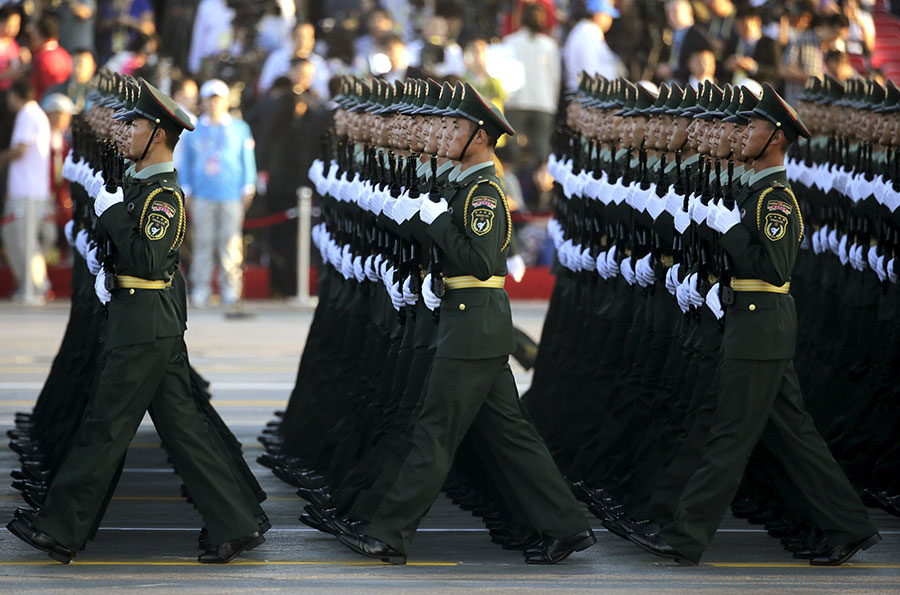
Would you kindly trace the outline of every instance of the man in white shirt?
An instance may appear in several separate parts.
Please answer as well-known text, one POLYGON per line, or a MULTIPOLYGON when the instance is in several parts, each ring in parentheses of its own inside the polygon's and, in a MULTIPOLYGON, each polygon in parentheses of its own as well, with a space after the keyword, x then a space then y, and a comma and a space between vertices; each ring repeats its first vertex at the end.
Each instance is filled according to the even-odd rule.
POLYGON ((566 91, 574 91, 578 85, 578 76, 583 71, 590 75, 600 75, 608 79, 613 79, 626 74, 624 66, 616 54, 610 49, 605 40, 605 34, 619 15, 618 11, 609 0, 586 0, 585 5, 586 12, 569 34, 563 49, 563 57, 566 73, 566 91))
POLYGON ((40 303, 49 289, 45 259, 39 248, 38 236, 40 223, 46 215, 51 213, 50 176, 50 150, 51 134, 49 120, 34 98, 34 92, 27 80, 19 80, 12 84, 7 96, 9 111, 16 114, 9 148, 0 153, 0 167, 9 164, 7 180, 7 195, 4 217, 12 219, 3 229, 3 245, 17 284, 17 298, 34 303, 40 303))
POLYGON ((304 58, 314 65, 315 71, 312 87, 321 98, 325 99, 329 97, 328 85, 330 74, 327 62, 320 56, 313 52, 316 43, 314 26, 310 23, 302 22, 294 26, 291 36, 291 41, 282 48, 272 51, 267 58, 262 69, 258 85, 258 91, 265 94, 277 78, 286 75, 290 69, 292 60, 294 57, 304 58))
POLYGON ((216 55, 228 48, 232 40, 232 20, 234 16, 234 10, 229 8, 225 0, 201 0, 194 23, 191 45, 188 58, 188 66, 191 72, 197 74, 200 70, 203 59, 216 55))

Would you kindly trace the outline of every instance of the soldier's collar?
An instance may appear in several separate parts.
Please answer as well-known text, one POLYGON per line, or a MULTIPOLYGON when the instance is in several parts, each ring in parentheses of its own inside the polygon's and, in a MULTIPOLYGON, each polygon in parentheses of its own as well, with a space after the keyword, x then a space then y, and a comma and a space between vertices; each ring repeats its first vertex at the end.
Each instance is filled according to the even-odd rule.
POLYGON ((753 187, 762 180, 779 172, 785 172, 786 170, 785 166, 781 165, 773 166, 754 173, 751 176, 749 180, 749 186, 753 187))
POLYGON ((482 162, 471 166, 464 170, 460 170, 458 175, 457 180, 461 182, 465 179, 468 179, 476 173, 481 172, 486 169, 495 165, 492 159, 488 161, 482 162))
MULTIPOLYGON (((460 172, 460 165, 454 165, 448 176, 448 181, 452 183, 456 182, 459 176, 460 172)), ((451 161, 447 163, 452 163, 451 161)))
POLYGON ((152 176, 175 171, 174 162, 170 161, 162 162, 151 165, 144 168, 138 172, 134 173, 134 178, 141 180, 146 179, 152 176))
POLYGON ((449 170, 454 167, 452 161, 447 161, 438 166, 437 170, 437 174, 439 177, 449 170))
POLYGON ((692 165, 698 161, 699 161, 700 154, 699 153, 695 153, 683 161, 682 166, 682 167, 686 167, 687 166, 692 165))

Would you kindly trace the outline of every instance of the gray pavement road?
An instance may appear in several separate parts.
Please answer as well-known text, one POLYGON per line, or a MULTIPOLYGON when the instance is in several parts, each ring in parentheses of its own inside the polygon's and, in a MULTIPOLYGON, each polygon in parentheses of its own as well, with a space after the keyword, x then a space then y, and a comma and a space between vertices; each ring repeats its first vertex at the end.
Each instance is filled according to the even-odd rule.
MULTIPOLYGON (((254 462, 261 450, 254 438, 275 409, 282 408, 290 391, 312 312, 273 302, 248 305, 252 317, 227 321, 220 310, 192 311, 187 338, 194 366, 213 383, 214 403, 245 446, 245 453, 270 497, 264 505, 274 524, 265 544, 226 567, 209 567, 195 563, 199 516, 179 495, 180 482, 170 469, 150 422, 146 419, 129 451, 125 473, 96 540, 69 566, 59 565, 0 529, 0 590, 7 592, 51 592, 115 588, 129 592, 139 591, 232 593, 253 591, 370 592, 515 592, 584 591, 679 592, 700 590, 730 592, 751 589, 765 592, 846 590, 900 592, 900 520, 873 510, 873 517, 886 538, 879 546, 856 557, 851 565, 838 568, 813 568, 789 557, 774 540, 754 526, 728 517, 700 567, 685 568, 661 562, 596 526, 599 544, 556 567, 525 566, 520 555, 491 545, 480 523, 442 498, 435 504, 416 538, 408 567, 391 567, 357 558, 334 540, 298 523, 302 502, 291 489, 254 462)), ((0 430, 9 429, 15 411, 30 409, 54 357, 69 313, 64 303, 36 309, 0 303, 0 430)), ((537 339, 546 303, 515 303, 514 321, 537 339)), ((0 518, 5 522, 21 502, 16 491, 0 478, 0 518)), ((7 448, 0 448, 0 476, 17 466, 14 453, 7 448)), ((527 387, 530 375, 516 367, 519 388, 527 387)))

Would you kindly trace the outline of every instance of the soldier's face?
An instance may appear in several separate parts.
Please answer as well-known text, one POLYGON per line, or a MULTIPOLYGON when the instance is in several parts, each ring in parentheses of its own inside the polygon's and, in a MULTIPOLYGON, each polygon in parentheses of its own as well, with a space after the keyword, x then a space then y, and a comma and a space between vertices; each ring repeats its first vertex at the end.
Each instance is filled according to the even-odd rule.
POLYGON ((447 149, 447 156, 454 160, 459 160, 462 151, 471 134, 472 123, 465 119, 459 118, 452 118, 448 128, 449 134, 445 142, 447 149))
POLYGON ((735 124, 724 122, 720 125, 716 148, 718 158, 727 158, 732 152, 732 147, 731 136, 735 128, 735 124))
POLYGON ((421 129, 424 136, 424 152, 430 155, 435 155, 438 151, 438 147, 442 134, 442 127, 441 118, 433 116, 425 117, 426 125, 421 129))
POLYGON ((728 140, 731 146, 731 150, 733 153, 736 160, 742 161, 746 159, 742 149, 743 138, 744 136, 745 126, 732 125, 732 129, 729 135, 728 140))
POLYGON ((451 124, 456 118, 442 117, 442 119, 438 139, 438 156, 444 158, 449 158, 448 151, 453 129, 451 124))
POLYGON ((675 151, 682 148, 687 140, 688 136, 688 130, 691 120, 684 117, 675 117, 673 121, 667 142, 667 149, 670 151, 675 151))
POLYGON ((632 146, 637 147, 642 146, 646 138, 648 119, 643 116, 638 116, 633 118, 632 131, 632 146))
MULTIPOLYGON (((773 125, 767 121, 752 118, 746 128, 742 145, 742 152, 746 157, 756 158, 761 152, 768 141, 769 137, 774 129, 773 125)), ((766 151, 770 150, 766 147, 766 151)))
POLYGON ((709 148, 710 127, 708 122, 700 120, 698 126, 697 140, 698 144, 698 151, 704 154, 708 154, 709 148))

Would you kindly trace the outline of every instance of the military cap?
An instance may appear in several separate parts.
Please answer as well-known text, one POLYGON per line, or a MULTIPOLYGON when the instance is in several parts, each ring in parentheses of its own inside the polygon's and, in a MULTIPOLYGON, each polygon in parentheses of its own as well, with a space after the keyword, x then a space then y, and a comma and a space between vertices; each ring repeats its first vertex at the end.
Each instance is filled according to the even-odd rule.
POLYGON ((620 116, 624 116, 629 112, 634 109, 637 101, 637 88, 635 84, 627 80, 623 80, 621 94, 621 108, 615 115, 620 116))
POLYGON ((822 80, 815 76, 810 76, 807 80, 803 91, 798 98, 799 101, 808 101, 806 102, 818 101, 823 85, 822 80))
POLYGON ((684 90, 680 103, 668 110, 666 114, 676 117, 681 117, 683 116, 690 117, 690 113, 685 113, 686 111, 691 109, 696 105, 697 99, 697 93, 693 86, 688 85, 684 90))
POLYGON ((453 115, 464 118, 474 122, 485 129, 488 135, 498 139, 503 133, 514 137, 515 131, 497 106, 485 98, 467 82, 463 85, 458 104, 453 115))
POLYGON ((860 109, 869 110, 873 110, 882 104, 885 98, 886 94, 885 88, 881 84, 874 80, 869 80, 867 85, 866 92, 859 104, 860 109))
POLYGON ((646 81, 641 81, 635 84, 636 92, 636 99, 633 108, 622 115, 627 117, 644 116, 648 116, 650 109, 656 101, 658 92, 654 84, 646 81))
POLYGON ((709 120, 726 117, 731 114, 726 114, 725 109, 732 103, 734 92, 734 87, 730 84, 726 84, 725 88, 720 90, 721 94, 715 92, 720 88, 713 86, 711 93, 710 101, 707 111, 696 115, 696 118, 702 120, 709 120))
POLYGON ((671 90, 668 84, 662 83, 659 88, 659 92, 655 101, 648 111, 649 115, 659 115, 665 113, 666 109, 665 106, 669 98, 671 90))
POLYGON ((684 100, 685 92, 677 82, 670 83, 668 96, 660 111, 657 113, 661 114, 672 115, 672 110, 677 110, 684 100))
POLYGON ((167 128, 183 129, 193 131, 194 127, 188 115, 169 97, 144 79, 139 77, 139 91, 133 107, 128 113, 121 116, 123 120, 132 120, 136 118, 143 118, 167 128))
POLYGON ((585 92, 588 78, 590 78, 588 74, 583 70, 577 77, 578 82, 577 86, 574 90, 568 91, 564 94, 566 99, 575 99, 580 97, 586 94, 585 92))
POLYGON ((442 86, 431 78, 423 81, 421 93, 421 105, 417 101, 417 106, 415 110, 411 112, 414 115, 430 115, 436 106, 441 94, 442 86))
POLYGON ((886 84, 886 91, 885 98, 881 106, 875 109, 876 112, 886 114, 900 112, 900 88, 892 80, 888 80, 886 84))
POLYGON ((764 83, 763 88, 763 93, 759 102, 753 109, 742 111, 738 114, 747 117, 767 120, 777 128, 783 130, 793 137, 800 136, 808 138, 812 135, 796 112, 774 89, 769 83, 764 83))
POLYGON ((456 108, 459 106, 463 92, 463 84, 458 80, 453 88, 446 106, 438 115, 445 116, 457 117, 455 113, 456 108))
POLYGON ((711 102, 712 96, 711 89, 716 86, 709 80, 703 82, 697 91, 697 98, 695 103, 692 107, 685 109, 682 115, 690 117, 707 111, 711 102))
POLYGON ((736 91, 739 103, 733 114, 723 120, 727 122, 739 125, 747 125, 751 121, 748 117, 741 115, 741 112, 752 111, 758 104, 761 96, 746 86, 740 86, 736 91))
POLYGON ((821 87, 817 97, 816 102, 822 105, 831 105, 843 98, 844 94, 844 85, 826 73, 820 87, 821 87))

